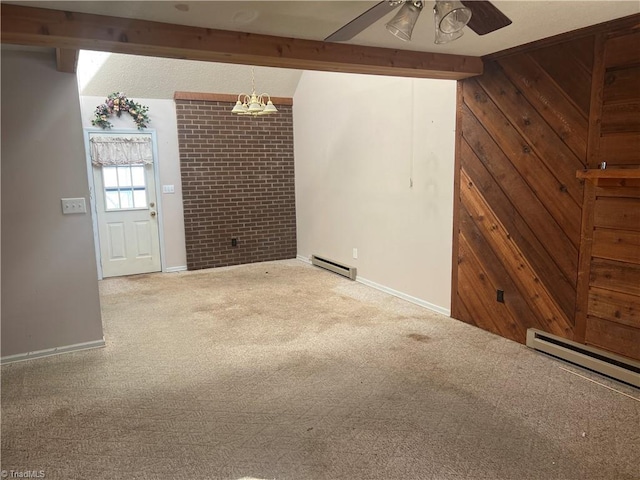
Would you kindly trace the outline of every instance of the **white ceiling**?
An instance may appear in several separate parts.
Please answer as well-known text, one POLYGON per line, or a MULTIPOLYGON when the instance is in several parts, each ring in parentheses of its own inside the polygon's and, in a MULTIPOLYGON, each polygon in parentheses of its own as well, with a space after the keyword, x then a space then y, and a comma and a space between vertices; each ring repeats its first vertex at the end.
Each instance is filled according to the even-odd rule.
MULTIPOLYGON (((141 19, 193 26, 316 40, 322 40, 376 3, 375 1, 316 1, 312 0, 282 1, 46 1, 4 2, 47 8, 141 19)), ((513 21, 512 25, 484 36, 479 36, 466 27, 464 37, 445 45, 433 45, 434 31, 432 13, 432 2, 427 2, 415 28, 412 42, 405 43, 386 32, 384 25, 395 13, 391 13, 347 43, 398 49, 480 56, 492 53, 540 39, 640 12, 640 2, 636 0, 589 0, 513 1, 493 0, 493 4, 513 21)))

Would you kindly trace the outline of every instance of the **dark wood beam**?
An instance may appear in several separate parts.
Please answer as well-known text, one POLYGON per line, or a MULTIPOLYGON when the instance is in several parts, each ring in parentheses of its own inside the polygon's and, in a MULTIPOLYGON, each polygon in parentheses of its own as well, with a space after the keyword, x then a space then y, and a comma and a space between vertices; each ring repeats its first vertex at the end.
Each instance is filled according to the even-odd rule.
POLYGON ((66 49, 87 49, 139 55, 275 67, 355 73, 458 80, 482 74, 483 64, 479 57, 463 56, 341 44, 210 29, 114 17, 3 4, 1 11, 1 43, 43 46, 66 49))
POLYGON ((79 54, 79 50, 75 49, 56 48, 56 56, 57 70, 61 72, 68 73, 76 73, 77 63, 79 54))

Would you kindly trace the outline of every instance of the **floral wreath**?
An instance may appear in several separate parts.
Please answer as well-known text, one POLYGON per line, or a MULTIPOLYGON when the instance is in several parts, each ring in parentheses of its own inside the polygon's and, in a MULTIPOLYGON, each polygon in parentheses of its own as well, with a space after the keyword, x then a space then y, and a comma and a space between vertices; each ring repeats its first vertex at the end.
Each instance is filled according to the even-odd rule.
POLYGON ((122 112, 127 112, 131 115, 139 130, 145 128, 150 120, 147 112, 149 108, 133 101, 127 98, 125 94, 121 92, 114 92, 108 96, 104 103, 96 107, 94 119, 92 121, 92 125, 100 127, 107 130, 113 126, 108 120, 109 116, 115 113, 117 117, 121 116, 122 112))

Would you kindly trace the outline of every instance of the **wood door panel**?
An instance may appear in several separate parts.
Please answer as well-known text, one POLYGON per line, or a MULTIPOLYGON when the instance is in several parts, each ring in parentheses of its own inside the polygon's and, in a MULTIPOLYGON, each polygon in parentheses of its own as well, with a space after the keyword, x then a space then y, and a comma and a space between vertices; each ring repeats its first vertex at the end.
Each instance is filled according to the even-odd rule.
POLYGON ((592 252, 592 256, 600 258, 636 264, 640 264, 640 232, 634 232, 596 228, 594 231, 592 252))
POLYGON ((591 286, 640 296, 640 265, 636 265, 632 264, 597 258, 593 258, 591 262, 590 278, 589 283, 591 286))
POLYGON ((640 360, 640 329, 635 328, 598 318, 589 316, 587 320, 585 343, 597 347, 603 348, 617 354, 640 360))
POLYGON ((121 260, 125 260, 127 257, 126 244, 127 246, 126 237, 126 231, 124 223, 119 221, 117 222, 107 222, 106 225, 108 252, 108 261, 121 260))
POLYGON ((620 230, 640 231, 640 200, 632 198, 601 197, 596 199, 594 210, 594 227, 610 228, 620 230))
POLYGON ((602 319, 640 329, 640 297, 623 293, 599 288, 591 287, 589 292, 588 315, 598 317, 602 319))

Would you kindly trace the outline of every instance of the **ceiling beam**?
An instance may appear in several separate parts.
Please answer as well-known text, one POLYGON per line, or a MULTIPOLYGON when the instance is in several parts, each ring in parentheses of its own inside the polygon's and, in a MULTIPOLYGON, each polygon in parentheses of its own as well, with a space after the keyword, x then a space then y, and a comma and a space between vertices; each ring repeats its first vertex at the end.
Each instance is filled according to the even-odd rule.
POLYGON ((3 4, 1 11, 1 43, 44 46, 57 48, 97 50, 128 54, 251 65, 340 72, 457 80, 482 74, 483 64, 479 57, 453 55, 341 44, 210 29, 124 18, 3 4))
POLYGON ((75 49, 56 48, 56 57, 57 69, 59 72, 70 73, 76 73, 78 58, 79 54, 79 50, 75 49))

